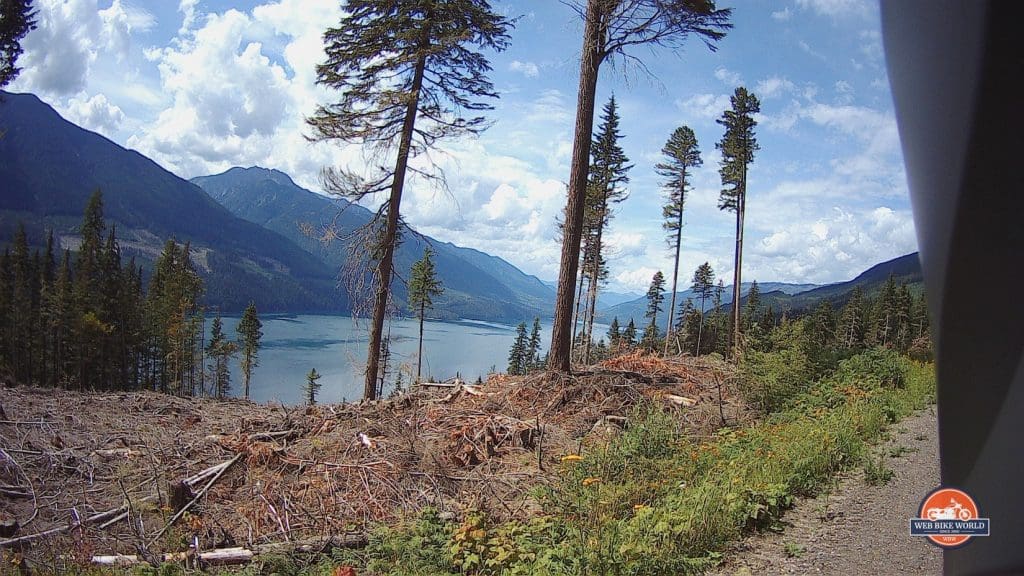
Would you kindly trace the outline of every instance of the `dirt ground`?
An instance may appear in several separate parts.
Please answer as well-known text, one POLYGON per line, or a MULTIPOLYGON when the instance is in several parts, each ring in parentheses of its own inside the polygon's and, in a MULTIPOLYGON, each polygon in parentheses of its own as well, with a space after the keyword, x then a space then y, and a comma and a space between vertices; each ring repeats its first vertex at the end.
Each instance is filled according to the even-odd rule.
POLYGON ((498 518, 525 517, 537 511, 530 492, 539 482, 550 481, 560 458, 585 446, 589 439, 613 432, 639 402, 653 401, 675 414, 692 434, 709 434, 719 425, 718 384, 724 391, 724 410, 730 421, 743 421, 751 416, 731 389, 729 367, 702 359, 662 359, 634 354, 617 358, 586 372, 570 376, 542 373, 521 377, 495 375, 482 385, 421 386, 394 399, 358 404, 293 407, 176 397, 155 393, 86 393, 26 388, 0 388, 0 531, 0 548, 15 549, 33 561, 57 567, 69 557, 83 563, 98 554, 153 554, 186 550, 191 545, 206 550, 237 546, 250 547, 363 533, 374 521, 393 521, 430 506, 457 517, 466 508, 482 509, 498 518), (10 537, 31 541, 11 543, 10 537))
POLYGON ((891 427, 889 439, 875 448, 875 454, 882 456, 886 466, 896 473, 886 485, 870 486, 865 482, 863 469, 855 469, 842 474, 832 489, 816 498, 799 501, 784 517, 785 529, 782 533, 766 533, 738 542, 734 551, 725 555, 727 561, 711 574, 718 576, 738 576, 760 574, 896 575, 942 574, 942 552, 922 538, 909 536, 908 519, 915 515, 923 497, 939 484, 939 468, 936 408, 931 407, 891 427))

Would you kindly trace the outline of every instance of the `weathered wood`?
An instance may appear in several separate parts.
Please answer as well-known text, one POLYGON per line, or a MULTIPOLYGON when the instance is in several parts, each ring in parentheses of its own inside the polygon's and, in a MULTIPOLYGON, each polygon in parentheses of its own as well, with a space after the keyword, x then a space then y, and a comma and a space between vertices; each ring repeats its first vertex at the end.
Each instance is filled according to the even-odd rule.
MULTIPOLYGON (((326 539, 315 539, 257 545, 251 548, 237 547, 224 548, 205 551, 198 554, 193 551, 165 553, 156 557, 163 562, 184 562, 197 557, 200 565, 217 566, 246 564, 260 554, 277 553, 298 553, 327 552, 335 548, 357 548, 365 546, 368 541, 366 534, 355 533, 336 536, 326 539)), ((148 562, 137 555, 118 554, 95 555, 90 559, 93 564, 107 566, 131 566, 148 562)))
POLYGON ((228 469, 244 455, 244 453, 238 453, 231 459, 221 464, 220 469, 206 485, 197 493, 195 497, 179 510, 155 536, 150 539, 150 545, 160 538, 174 523, 200 499, 205 495, 207 491, 211 488, 228 469))

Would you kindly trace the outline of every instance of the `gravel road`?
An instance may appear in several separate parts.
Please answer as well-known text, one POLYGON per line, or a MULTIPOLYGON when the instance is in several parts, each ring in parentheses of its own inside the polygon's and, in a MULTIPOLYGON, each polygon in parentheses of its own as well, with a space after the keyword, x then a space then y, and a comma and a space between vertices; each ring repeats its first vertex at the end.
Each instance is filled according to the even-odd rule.
POLYGON ((890 439, 875 447, 874 454, 883 456, 884 465, 896 474, 887 484, 872 487, 865 482, 863 468, 857 468, 841 475, 832 489, 816 498, 799 501, 783 518, 784 532, 756 535, 737 544, 733 552, 725 554, 725 562, 710 574, 720 576, 735 576, 759 574, 833 574, 837 575, 920 574, 942 574, 942 555, 940 550, 923 539, 909 536, 908 519, 915 515, 923 497, 939 484, 937 421, 934 405, 889 428, 890 439))

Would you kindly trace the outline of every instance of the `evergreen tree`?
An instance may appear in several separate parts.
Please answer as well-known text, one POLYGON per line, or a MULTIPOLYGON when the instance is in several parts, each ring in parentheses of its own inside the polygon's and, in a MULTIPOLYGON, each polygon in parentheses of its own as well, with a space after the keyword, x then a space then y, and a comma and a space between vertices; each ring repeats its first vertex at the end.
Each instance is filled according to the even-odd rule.
POLYGON ((756 323, 761 304, 760 291, 757 281, 755 279, 751 284, 747 294, 747 300, 743 316, 743 325, 744 329, 749 329, 752 325, 756 323))
POLYGON ((423 257, 412 265, 408 290, 409 305, 416 311, 419 322, 419 337, 416 380, 421 379, 421 372, 423 348, 423 328, 426 311, 433 308, 433 298, 443 294, 443 287, 437 276, 433 259, 433 252, 428 245, 424 251, 423 257))
POLYGON ((249 399, 251 375, 254 368, 258 366, 258 352, 261 345, 260 341, 263 335, 261 330, 262 324, 258 318, 255 303, 250 302, 236 328, 239 338, 239 348, 242 354, 241 367, 244 377, 244 390, 243 395, 245 399, 249 399))
POLYGON ((664 293, 665 279, 661 271, 657 271, 652 278, 652 281, 646 294, 647 302, 647 306, 645 316, 651 323, 656 323, 657 314, 662 311, 662 304, 665 298, 664 293))
MULTIPOLYGON (((375 399, 385 314, 390 294, 393 260, 401 219, 400 205, 410 159, 432 148, 439 139, 478 133, 487 126, 482 116, 465 118, 462 111, 474 113, 491 108, 483 99, 498 97, 486 75, 490 68, 487 58, 474 49, 502 50, 507 46, 509 21, 494 13, 486 0, 348 0, 339 25, 324 34, 327 61, 317 67, 317 83, 340 91, 341 99, 336 103, 319 107, 309 121, 316 140, 339 140, 345 143, 357 143, 394 160, 394 164, 365 179, 344 170, 325 169, 328 189, 358 199, 388 191, 388 199, 381 207, 372 225, 382 232, 375 247, 374 302, 363 398, 375 399)), ((443 176, 414 167, 412 172, 437 179, 443 176)))
POLYGON ((316 403, 316 397, 322 385, 318 381, 321 377, 314 367, 306 376, 307 381, 304 387, 304 391, 306 395, 308 405, 313 407, 316 403))
POLYGON ((743 87, 738 87, 731 98, 732 110, 726 110, 717 122, 726 128, 721 140, 716 146, 721 152, 722 156, 720 174, 723 187, 719 199, 719 209, 736 213, 736 240, 734 264, 733 303, 733 345, 738 346, 741 323, 740 299, 744 223, 747 191, 747 174, 748 166, 754 159, 754 152, 759 149, 753 130, 756 125, 754 117, 760 110, 758 98, 743 87))
POLYGON ((608 335, 609 346, 613 351, 618 349, 622 336, 620 326, 616 315, 609 327, 608 335))
POLYGON ((607 275, 604 254, 604 230, 611 218, 611 204, 622 202, 627 196, 627 191, 623 188, 629 181, 628 172, 632 167, 620 145, 619 117, 613 95, 604 108, 600 124, 591 145, 591 160, 587 191, 590 219, 583 253, 584 265, 583 273, 588 277, 588 288, 584 334, 584 364, 589 364, 590 349, 599 285, 607 275))
POLYGON ((32 8, 30 0, 1 0, 0 5, 0 88, 4 87, 16 78, 20 70, 17 66, 17 61, 22 53, 21 40, 32 30, 36 29, 35 13, 32 8))
POLYGON ((837 328, 835 314, 831 304, 828 300, 822 300, 807 319, 804 330, 805 351, 812 362, 819 358, 834 345, 837 328))
POLYGON ((15 381, 24 384, 32 384, 33 339, 31 335, 36 324, 32 314, 33 286, 35 279, 35 274, 28 248, 27 237, 23 224, 19 223, 14 239, 10 258, 11 288, 9 320, 11 328, 11 364, 15 381))
POLYGON ((626 328, 623 332, 622 339, 621 341, 629 348, 634 347, 637 343, 637 330, 633 318, 631 318, 626 328))
POLYGON ((530 370, 538 367, 540 361, 539 354, 541 347, 540 322, 539 317, 535 317, 529 339, 527 348, 526 369, 530 370))
POLYGON ((890 275, 881 292, 876 299, 871 311, 870 326, 867 340, 870 345, 892 346, 896 335, 898 310, 899 306, 897 289, 894 277, 890 275))
POLYGON ((211 373, 211 383, 213 391, 215 397, 221 399, 226 398, 230 390, 230 361, 238 351, 238 345, 227 338, 223 331, 222 319, 219 313, 213 319, 211 330, 211 336, 206 348, 207 357, 213 362, 208 367, 211 373))
POLYGON ((645 313, 648 323, 645 328, 642 339, 642 344, 647 348, 651 350, 655 349, 660 335, 656 322, 658 313, 662 310, 662 304, 664 300, 664 293, 665 279, 661 271, 657 271, 653 277, 646 296, 647 300, 647 308, 645 313))
POLYGON ((694 169, 702 165, 702 161, 696 137, 692 130, 686 126, 680 126, 674 130, 662 150, 665 160, 655 166, 658 174, 664 178, 663 185, 667 195, 666 203, 663 207, 663 227, 668 233, 667 241, 674 254, 674 265, 672 279, 671 298, 666 329, 666 345, 665 352, 667 352, 673 326, 673 314, 675 309, 682 235, 684 205, 688 190, 692 185, 690 178, 694 169))
POLYGON ((707 261, 695 270, 691 286, 691 291, 700 297, 699 318, 696 348, 696 355, 700 355, 702 347, 701 345, 703 337, 704 319, 704 314, 706 310, 706 300, 711 297, 714 287, 715 274, 707 261))
POLYGON ((837 339, 840 346, 845 349, 857 349, 865 346, 868 329, 867 322, 867 302, 859 285, 851 291, 851 297, 841 311, 837 326, 837 339))
POLYGON ((525 322, 521 322, 517 327, 517 334, 509 353, 507 373, 511 375, 521 375, 526 373, 528 349, 527 332, 525 322))
POLYGON ((628 58, 627 50, 639 45, 681 47, 690 34, 697 34, 711 50, 729 27, 730 9, 717 10, 713 1, 689 2, 666 2, 662 0, 635 0, 627 3, 587 0, 586 7, 577 6, 577 11, 584 19, 584 24, 574 136, 556 300, 549 360, 551 369, 563 372, 569 372, 573 329, 573 290, 578 270, 588 182, 588 174, 597 82, 601 64, 617 54, 628 58))

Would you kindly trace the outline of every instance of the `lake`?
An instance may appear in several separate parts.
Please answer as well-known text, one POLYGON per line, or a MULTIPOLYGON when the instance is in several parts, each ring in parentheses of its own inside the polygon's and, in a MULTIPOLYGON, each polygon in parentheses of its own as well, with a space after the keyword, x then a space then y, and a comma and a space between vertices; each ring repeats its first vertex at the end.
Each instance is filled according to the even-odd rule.
MULTIPOLYGON (((364 371, 368 341, 368 320, 339 316, 304 315, 288 316, 267 316, 262 318, 263 334, 258 366, 253 373, 250 388, 250 399, 259 402, 274 400, 287 404, 298 404, 304 401, 302 388, 312 367, 322 375, 318 401, 326 403, 359 400, 362 396, 364 371)), ((470 382, 496 369, 503 372, 507 366, 508 353, 515 339, 516 326, 474 321, 449 322, 425 321, 424 326, 424 347, 423 376, 441 380, 458 375, 470 382)), ((400 368, 403 382, 408 382, 415 375, 418 332, 418 322, 413 319, 395 319, 390 322, 392 361, 391 375, 400 368)), ((237 357, 231 367, 232 395, 241 395, 244 380, 237 357)), ((233 340, 236 336, 237 317, 224 317, 225 335, 233 340)), ((550 346, 551 323, 542 323, 542 356, 550 346)), ((595 325, 595 334, 604 335, 606 327, 595 325)), ((390 384, 384 391, 385 396, 390 390, 390 384)))

